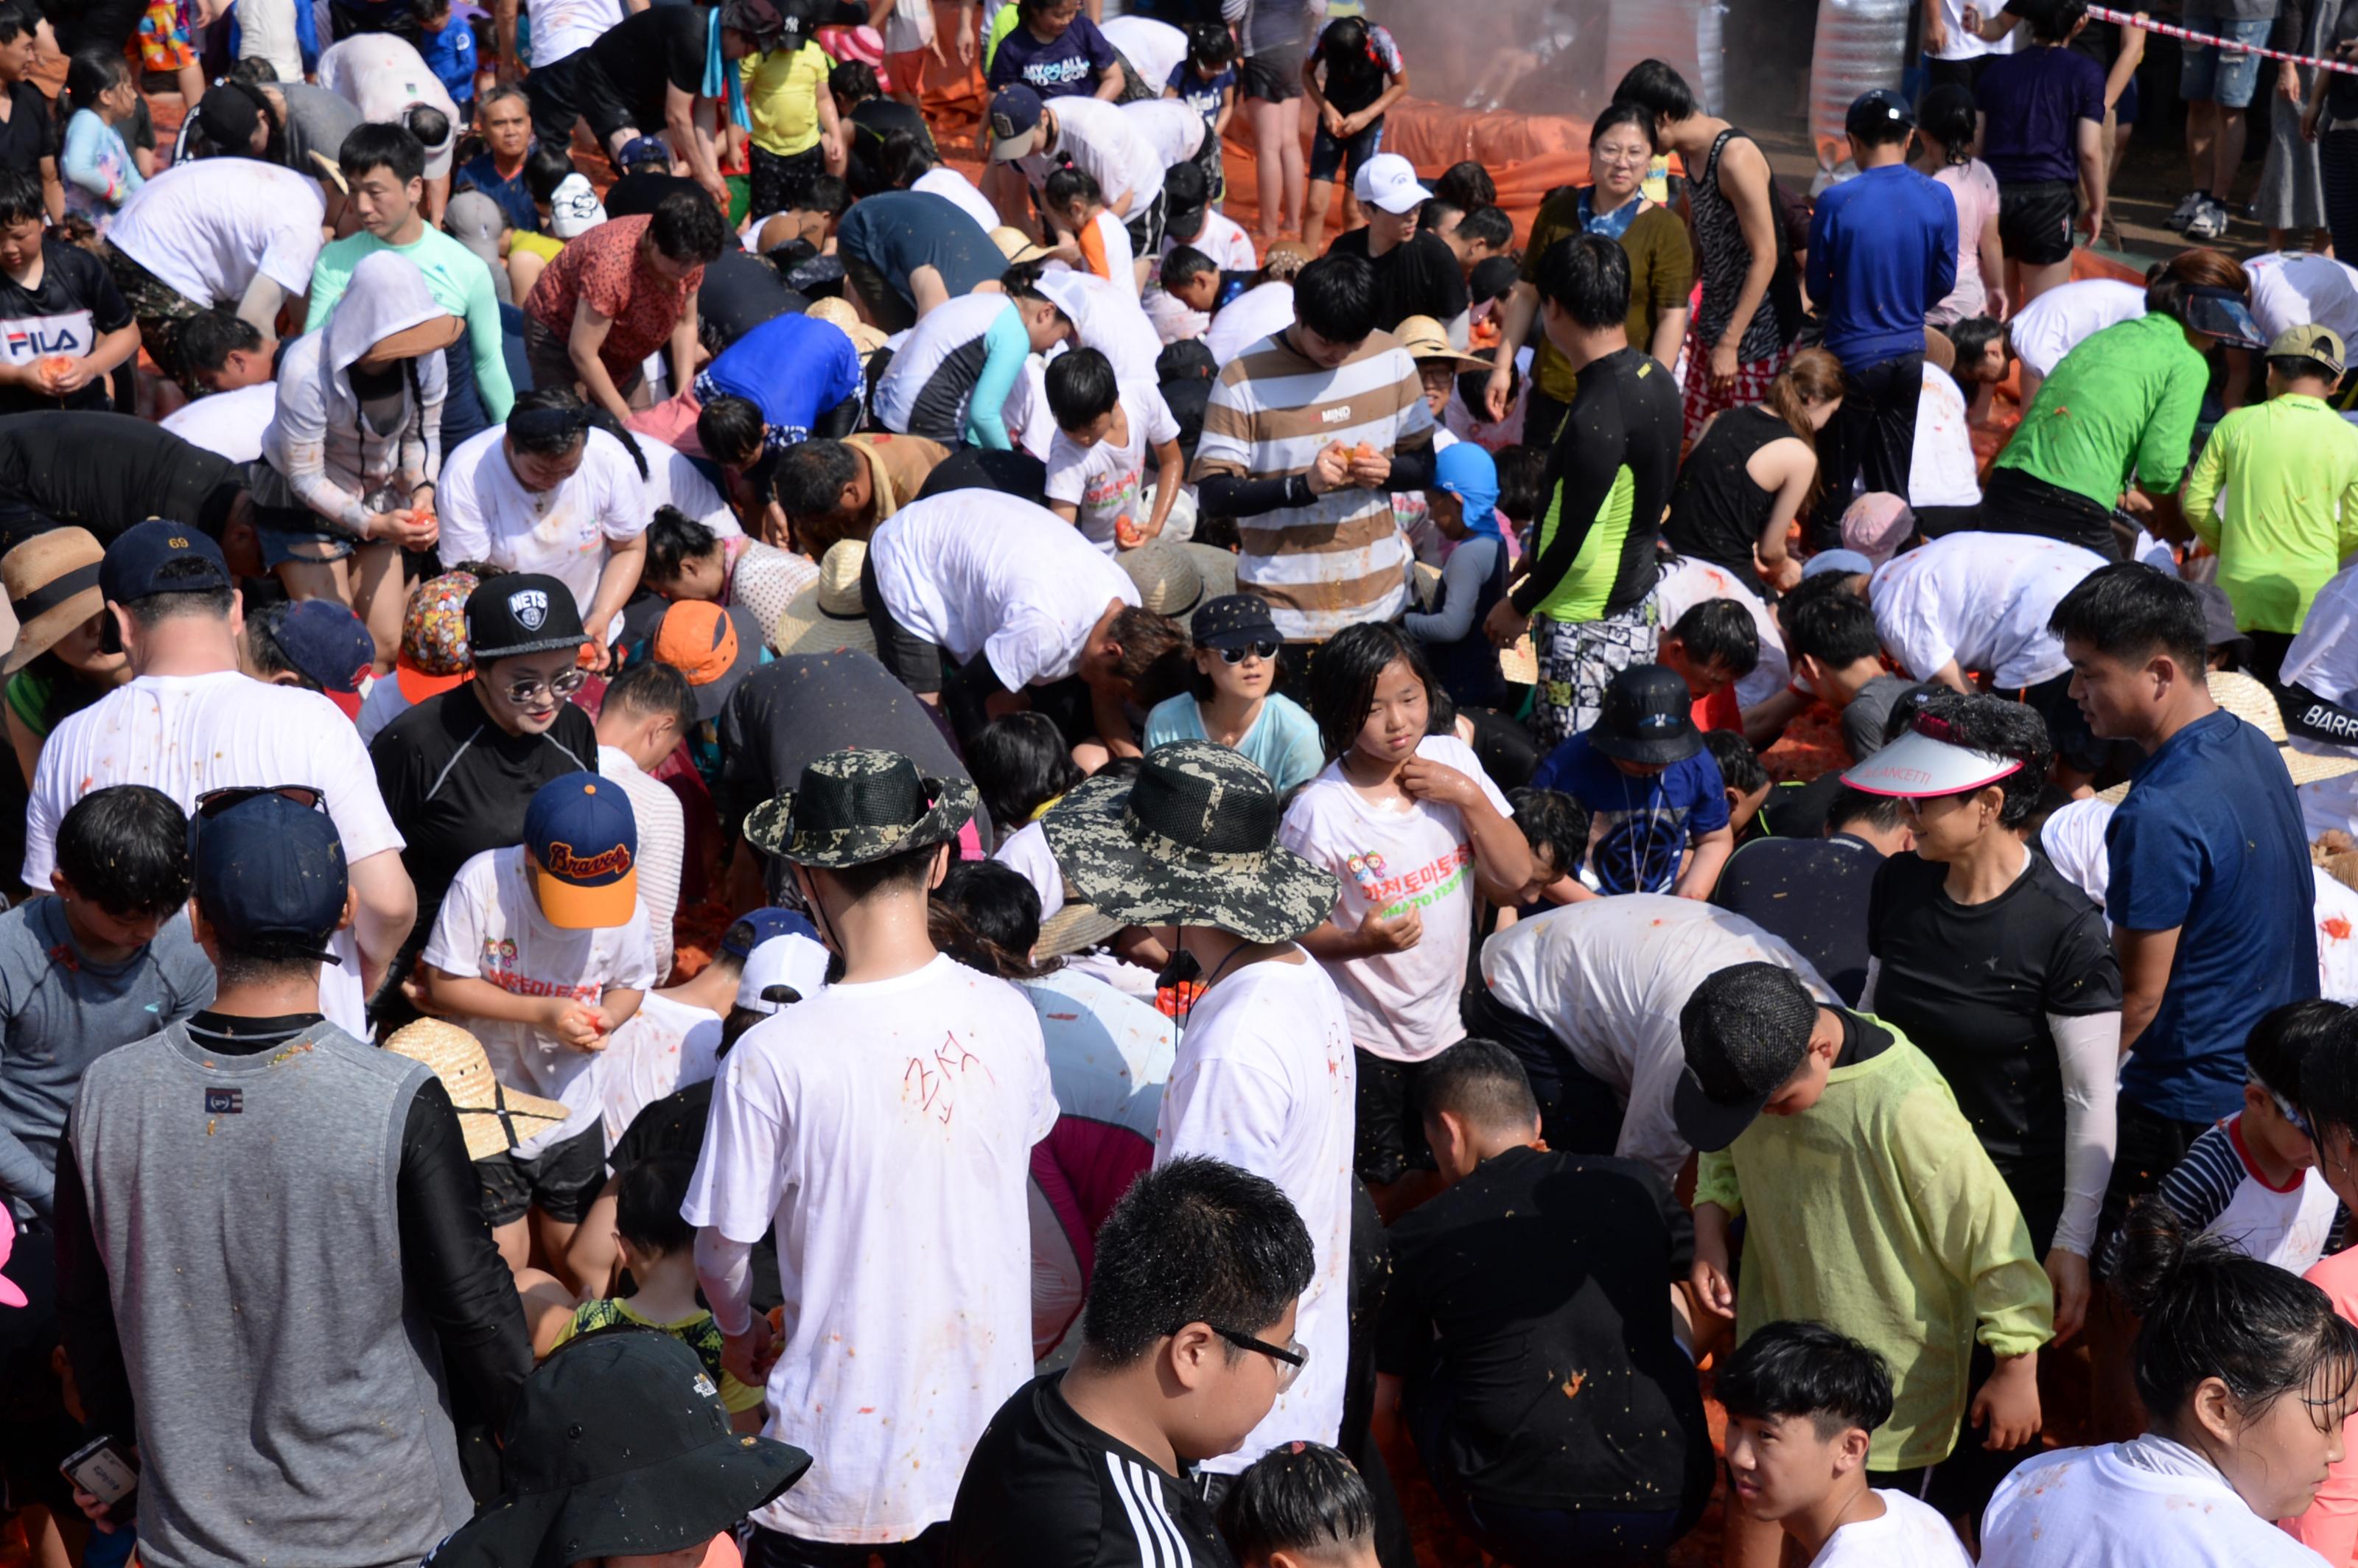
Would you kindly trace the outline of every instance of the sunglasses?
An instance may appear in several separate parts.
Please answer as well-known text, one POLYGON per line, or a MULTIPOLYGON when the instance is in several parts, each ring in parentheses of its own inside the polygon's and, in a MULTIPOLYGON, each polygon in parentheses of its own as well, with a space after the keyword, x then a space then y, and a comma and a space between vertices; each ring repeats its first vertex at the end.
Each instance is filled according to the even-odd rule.
POLYGON ((512 683, 501 689, 507 700, 520 706, 545 693, 560 700, 567 698, 581 689, 588 678, 586 672, 577 669, 561 673, 549 680, 532 676, 512 683))
MULTIPOLYGON (((1277 1366, 1277 1391, 1282 1394, 1290 1389, 1298 1379, 1309 1357, 1309 1351, 1294 1339, 1282 1347, 1270 1344, 1242 1331, 1207 1323, 1206 1326, 1221 1338, 1241 1349, 1251 1351, 1270 1357, 1277 1366)), ((1165 1333, 1174 1336, 1186 1325, 1181 1325, 1165 1333)))
POLYGON ((231 808, 260 796, 275 794, 308 810, 326 812, 324 792, 311 786, 278 785, 275 786, 232 786, 202 793, 197 796, 189 818, 189 849, 193 865, 202 825, 231 808))
POLYGON ((1224 663, 1230 665, 1241 664, 1248 656, 1259 658, 1265 662, 1276 659, 1281 650, 1282 643, 1275 640, 1257 640, 1239 646, 1224 647, 1217 650, 1224 663))

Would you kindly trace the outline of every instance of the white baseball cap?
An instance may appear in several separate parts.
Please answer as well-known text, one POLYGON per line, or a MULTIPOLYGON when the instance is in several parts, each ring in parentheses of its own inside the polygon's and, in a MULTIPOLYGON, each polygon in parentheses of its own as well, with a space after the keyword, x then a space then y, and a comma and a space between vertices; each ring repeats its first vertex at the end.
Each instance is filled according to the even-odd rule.
POLYGON ((577 171, 565 177, 552 193, 550 230, 555 238, 568 241, 606 222, 608 215, 586 177, 577 171))
POLYGON ((1368 158, 1354 172, 1353 193, 1361 203, 1371 204, 1395 216, 1406 214, 1432 198, 1432 192, 1418 180, 1413 166, 1402 155, 1381 153, 1368 158))
POLYGON ((737 1006, 767 1013, 777 1013, 787 1002, 767 994, 779 986, 791 989, 796 1000, 809 998, 824 986, 829 961, 827 950, 810 936, 789 933, 761 943, 746 959, 736 1000, 737 1006))

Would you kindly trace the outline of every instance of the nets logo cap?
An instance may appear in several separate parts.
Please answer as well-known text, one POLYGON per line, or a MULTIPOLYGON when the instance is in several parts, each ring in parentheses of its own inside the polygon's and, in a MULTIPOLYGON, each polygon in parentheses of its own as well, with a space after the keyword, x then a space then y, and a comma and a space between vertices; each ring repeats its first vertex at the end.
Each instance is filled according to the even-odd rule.
POLYGON ((612 928, 627 925, 637 903, 635 818, 622 787, 590 773, 564 775, 542 786, 534 795, 524 824, 524 839, 533 862, 532 882, 541 912, 554 926, 579 930, 612 928))
POLYGON ((477 586, 465 600, 467 639, 478 665, 500 658, 579 646, 588 640, 572 591, 555 578, 537 574, 511 574, 477 586))

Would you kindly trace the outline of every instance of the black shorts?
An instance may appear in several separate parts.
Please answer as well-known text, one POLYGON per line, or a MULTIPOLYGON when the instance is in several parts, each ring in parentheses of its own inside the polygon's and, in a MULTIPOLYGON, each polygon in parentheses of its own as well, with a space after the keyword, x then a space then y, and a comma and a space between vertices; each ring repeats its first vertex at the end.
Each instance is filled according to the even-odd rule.
POLYGON ((892 616, 881 593, 872 552, 862 561, 861 584, 865 611, 876 643, 876 657, 912 692, 921 696, 939 693, 943 688, 944 649, 902 626, 892 616))
POLYGON ((1355 1166, 1357 1175, 1372 1185, 1388 1185, 1412 1170, 1433 1170, 1437 1166, 1422 1129, 1421 1096, 1416 1088, 1425 1064, 1399 1062, 1379 1057, 1355 1046, 1357 1079, 1356 1114, 1355 1166))
POLYGON ((2028 265, 2047 265, 2069 260, 2073 249, 2072 226, 2079 211, 2077 186, 2069 180, 2000 184, 1999 235, 2006 257, 2028 265))
POLYGON ((1281 103, 1304 96, 1302 77, 1304 51, 1296 48, 1249 56, 1241 60, 1239 70, 1238 97, 1281 103))
POLYGON ((628 126, 645 132, 661 129, 660 119, 654 126, 640 124, 610 79, 585 50, 578 50, 548 65, 534 69, 525 80, 535 138, 540 144, 562 150, 568 148, 575 121, 587 118, 601 152, 611 152, 614 135, 628 126))
POLYGON ((1164 193, 1159 191, 1144 211, 1135 211, 1123 222, 1135 256, 1143 259, 1153 258, 1160 250, 1165 228, 1167 202, 1164 193))
POLYGON ((795 155, 774 155, 757 146, 749 147, 751 211, 763 219, 776 212, 795 210, 808 199, 813 182, 826 172, 824 149, 817 145, 795 155))
POLYGON ((916 311, 913 301, 900 294, 879 268, 866 257, 838 249, 847 280, 856 288, 873 323, 888 335, 908 331, 916 324, 916 311))
POLYGON ((584 1132, 545 1148, 540 1154, 526 1160, 507 1152, 473 1162, 481 1185, 485 1221, 494 1227, 523 1218, 529 1208, 537 1207, 553 1221, 578 1224, 587 1214, 606 1182, 604 1130, 597 1125, 584 1132))
POLYGON ((2168 1174, 2183 1158, 2194 1141, 2209 1129, 2211 1122, 2181 1122, 2139 1107, 2123 1098, 2117 1106, 2116 1153, 2100 1212, 2093 1256, 2101 1275, 2113 1237, 2119 1231, 2134 1201, 2156 1192, 2168 1174))
POLYGON ((1308 178, 1314 183, 1332 180, 1340 173, 1350 174, 1381 151, 1385 119, 1380 116, 1347 139, 1337 140, 1322 123, 1315 131, 1309 158, 1308 178))

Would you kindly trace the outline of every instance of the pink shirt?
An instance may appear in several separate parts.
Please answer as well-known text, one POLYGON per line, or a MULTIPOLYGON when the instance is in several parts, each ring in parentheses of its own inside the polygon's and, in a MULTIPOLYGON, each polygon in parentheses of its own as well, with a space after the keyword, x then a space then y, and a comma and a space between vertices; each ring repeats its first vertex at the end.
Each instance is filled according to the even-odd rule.
MULTIPOLYGON (((2323 1556, 2333 1568, 2346 1568, 2358 1560, 2358 1414, 2345 1423, 2346 1456, 2333 1465, 2308 1511, 2282 1524, 2288 1533, 2323 1556)), ((2358 1246, 2320 1260, 2303 1277, 2327 1293, 2338 1315, 2358 1324, 2358 1246)))
POLYGON ((1976 158, 1965 164, 1943 167, 1932 178, 1949 189, 1957 207, 1959 246, 1953 291, 1928 313, 1928 320, 1937 327, 1983 313, 1986 297, 1980 264, 1979 243, 1990 219, 1997 212, 2000 197, 1996 179, 1987 165, 1976 158))

